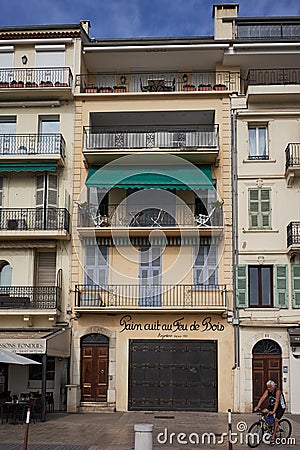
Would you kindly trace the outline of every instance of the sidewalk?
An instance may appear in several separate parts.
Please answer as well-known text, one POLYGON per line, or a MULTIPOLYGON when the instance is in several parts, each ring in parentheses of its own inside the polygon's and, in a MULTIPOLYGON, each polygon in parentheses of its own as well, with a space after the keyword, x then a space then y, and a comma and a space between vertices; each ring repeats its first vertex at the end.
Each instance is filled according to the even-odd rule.
MULTIPOLYGON (((141 423, 149 423, 154 425, 153 438, 153 450, 171 449, 175 450, 204 448, 209 449, 228 449, 228 442, 212 444, 205 440, 205 444, 201 444, 202 433, 215 433, 217 442, 221 440, 221 434, 227 432, 227 414, 180 412, 117 412, 115 413, 75 414, 54 413, 49 415, 46 422, 42 423, 30 424, 28 450, 134 450, 134 424, 141 423), (195 442, 200 435, 200 443, 195 442), (179 442, 187 440, 186 444, 179 442), (185 436, 178 433, 185 433, 185 436)), ((6 424, 0 424, 0 450, 22 450, 25 425, 12 425, 6 424)), ((300 416, 285 415, 293 423, 293 436, 296 440, 296 445, 281 445, 274 448, 300 449, 300 416)), ((248 427, 258 418, 255 414, 233 414, 233 432, 237 432, 237 424, 244 421, 248 427)), ((235 444, 232 449, 236 450, 248 448, 246 444, 235 444)), ((258 448, 262 450, 270 448, 269 445, 262 444, 258 448)))

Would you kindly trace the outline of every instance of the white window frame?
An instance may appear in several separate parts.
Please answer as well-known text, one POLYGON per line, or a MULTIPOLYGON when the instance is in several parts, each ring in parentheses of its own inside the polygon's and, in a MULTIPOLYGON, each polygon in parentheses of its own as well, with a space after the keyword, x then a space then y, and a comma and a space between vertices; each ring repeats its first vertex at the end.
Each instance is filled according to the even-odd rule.
POLYGON ((268 135, 268 125, 264 123, 262 124, 256 124, 248 123, 248 160, 269 160, 268 135), (261 141, 260 132, 264 129, 264 140, 265 146, 262 152, 261 148, 261 141), (254 146, 250 137, 250 136, 250 130, 254 130, 255 135, 254 146))

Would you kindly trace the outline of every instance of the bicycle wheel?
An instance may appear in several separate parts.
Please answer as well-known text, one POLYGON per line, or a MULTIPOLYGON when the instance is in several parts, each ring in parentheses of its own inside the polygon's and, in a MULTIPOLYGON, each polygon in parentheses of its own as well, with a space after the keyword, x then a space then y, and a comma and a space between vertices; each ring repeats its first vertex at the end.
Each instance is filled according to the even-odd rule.
POLYGON ((277 434, 280 439, 287 439, 291 436, 292 430, 292 426, 289 420, 287 419, 283 419, 278 422, 278 429, 277 434))
POLYGON ((263 430, 261 422, 254 422, 250 427, 247 434, 247 444, 250 448, 254 448, 258 446, 261 443, 263 435, 263 430))

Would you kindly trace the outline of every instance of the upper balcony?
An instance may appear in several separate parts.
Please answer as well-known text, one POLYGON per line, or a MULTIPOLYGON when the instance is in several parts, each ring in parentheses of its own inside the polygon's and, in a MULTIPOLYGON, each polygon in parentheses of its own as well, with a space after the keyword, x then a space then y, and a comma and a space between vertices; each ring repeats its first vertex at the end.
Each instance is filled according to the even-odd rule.
POLYGON ((179 204, 160 209, 152 207, 147 208, 145 205, 136 205, 131 207, 124 204, 110 204, 103 209, 101 204, 98 209, 89 204, 78 205, 78 220, 77 225, 79 234, 83 237, 92 235, 107 236, 115 235, 126 236, 147 236, 155 230, 163 231, 166 236, 179 236, 183 234, 210 236, 220 236, 223 232, 223 211, 221 202, 215 202, 215 206, 211 207, 210 213, 204 214, 194 212, 195 204, 179 204))
MULTIPOLYGON (((262 69, 250 69, 245 82, 245 89, 248 97, 253 96, 252 100, 257 102, 272 101, 271 97, 280 94, 282 99, 285 100, 299 101, 298 97, 300 93, 300 68, 264 68, 262 69)), ((275 101, 277 101, 275 96, 275 101)))
POLYGON ((300 175, 300 143, 289 143, 285 150, 286 162, 285 170, 285 174, 288 186, 292 185, 295 177, 299 177, 300 175))
POLYGON ((49 314, 53 317, 53 314, 58 314, 61 309, 62 291, 60 287, 56 286, 0 286, 0 315, 3 314, 7 315, 11 313, 16 314, 49 314))
POLYGON ((0 89, 1 99, 6 100, 15 100, 22 99, 27 100, 33 98, 35 98, 43 100, 57 98, 72 98, 72 94, 73 76, 69 67, 50 67, 48 68, 12 68, 0 69, 0 89))
POLYGON ((61 134, 0 134, 0 163, 11 162, 20 162, 24 161, 29 162, 54 162, 59 166, 64 166, 65 155, 65 140, 61 134))
POLYGON ((93 285, 75 285, 75 310, 79 312, 103 313, 121 311, 145 312, 145 310, 158 311, 166 310, 173 311, 183 311, 185 312, 198 310, 203 311, 226 311, 227 305, 227 293, 225 285, 136 285, 93 285))
POLYGON ((0 208, 0 240, 15 239, 35 239, 39 238, 58 239, 69 239, 70 217, 69 212, 64 208, 57 208, 0 208))
POLYGON ((99 94, 124 94, 128 93, 151 94, 163 94, 167 93, 172 94, 176 93, 191 92, 213 93, 221 91, 240 92, 240 84, 239 73, 227 71, 210 71, 181 73, 175 72, 135 73, 125 73, 121 74, 113 73, 99 73, 81 74, 76 76, 76 81, 77 93, 99 94))
POLYGON ((180 153, 181 157, 200 163, 215 163, 218 158, 219 152, 219 129, 218 125, 200 125, 194 128, 170 128, 163 130, 162 127, 155 129, 152 126, 151 129, 137 130, 132 129, 116 130, 94 127, 84 127, 83 134, 83 153, 86 160, 90 165, 99 163, 99 156, 101 155, 102 161, 111 157, 115 155, 122 155, 138 153, 153 152, 176 154, 180 153))

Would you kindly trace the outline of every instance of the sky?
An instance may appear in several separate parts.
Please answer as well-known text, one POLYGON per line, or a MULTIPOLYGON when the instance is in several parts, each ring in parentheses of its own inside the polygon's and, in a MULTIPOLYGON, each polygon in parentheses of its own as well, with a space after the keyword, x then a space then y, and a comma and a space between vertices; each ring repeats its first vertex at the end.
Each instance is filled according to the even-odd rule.
MULTIPOLYGON (((231 0, 224 1, 204 0, 50 0, 0 0, 0 26, 55 24, 79 23, 82 19, 91 21, 90 37, 95 38, 158 37, 187 36, 200 36, 213 35, 212 7, 214 3, 236 3, 231 0)), ((240 4, 239 17, 258 16, 284 16, 295 15, 300 16, 300 0, 241 0, 235 2, 240 4)))

